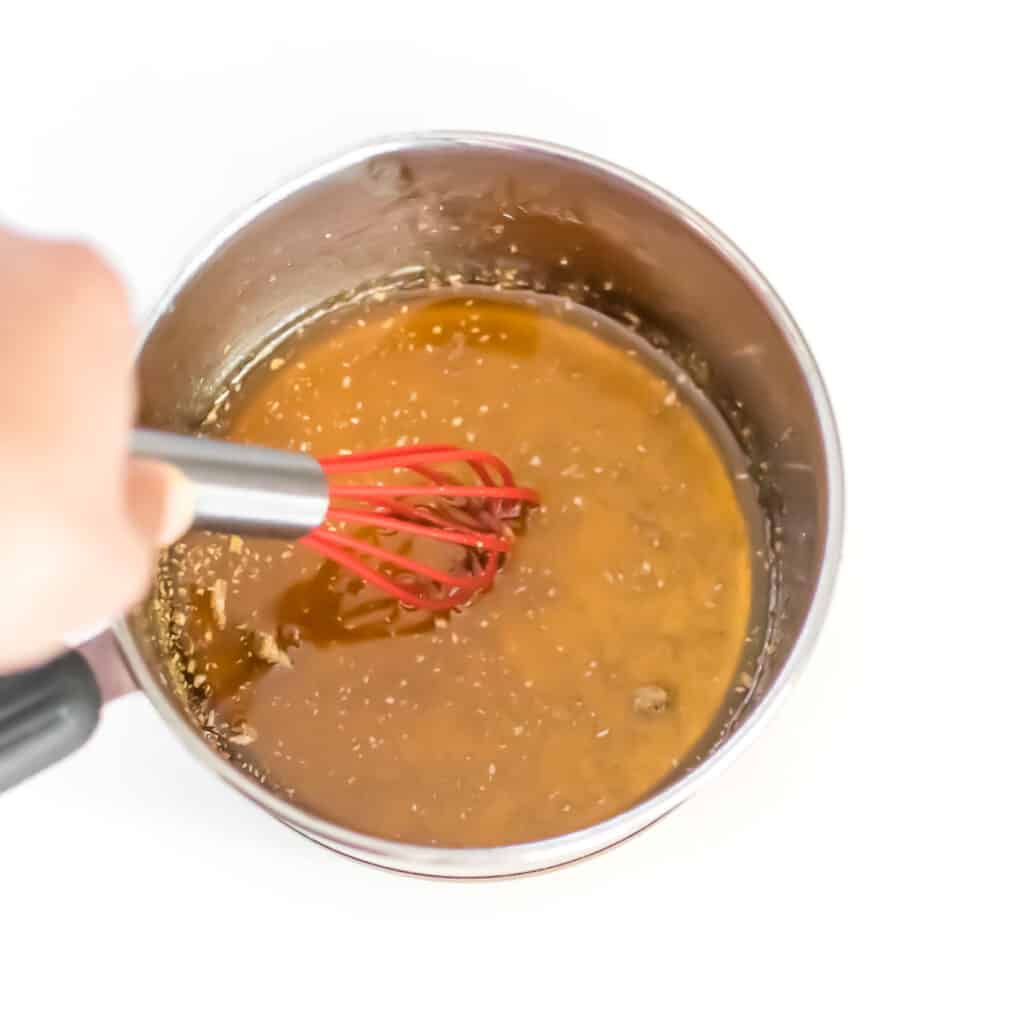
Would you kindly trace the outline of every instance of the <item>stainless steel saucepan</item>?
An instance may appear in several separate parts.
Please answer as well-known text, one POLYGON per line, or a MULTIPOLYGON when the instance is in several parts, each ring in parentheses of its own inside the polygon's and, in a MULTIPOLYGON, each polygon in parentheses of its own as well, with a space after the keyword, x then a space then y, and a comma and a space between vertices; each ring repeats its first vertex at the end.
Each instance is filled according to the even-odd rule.
MULTIPOLYGON (((395 870, 445 877, 504 876, 540 870, 578 859, 626 839, 684 801, 746 745, 797 677, 820 630, 837 571, 842 523, 842 469, 837 433, 827 394, 807 345, 785 307, 750 261, 708 221, 668 193, 617 167, 555 145, 496 135, 442 132, 390 137, 351 150, 261 198, 214 237, 171 285, 144 338, 138 360, 143 426, 181 434, 194 434, 225 383, 265 350, 267 339, 310 311, 372 286, 384 288, 424 279, 457 282, 493 279, 571 297, 631 326, 674 358, 730 425, 758 486, 769 532, 763 547, 770 565, 771 619, 750 665, 752 685, 741 688, 700 751, 645 799, 609 820, 564 836, 500 848, 452 849, 424 847, 363 835, 322 820, 273 793, 206 745, 166 679, 146 604, 116 623, 108 636, 89 644, 89 657, 110 642, 137 684, 196 758, 284 823, 343 854, 395 870)), ((0 769, 27 729, 50 729, 36 768, 83 741, 96 721, 100 699, 87 662, 71 654, 60 669, 0 683, 0 769)))

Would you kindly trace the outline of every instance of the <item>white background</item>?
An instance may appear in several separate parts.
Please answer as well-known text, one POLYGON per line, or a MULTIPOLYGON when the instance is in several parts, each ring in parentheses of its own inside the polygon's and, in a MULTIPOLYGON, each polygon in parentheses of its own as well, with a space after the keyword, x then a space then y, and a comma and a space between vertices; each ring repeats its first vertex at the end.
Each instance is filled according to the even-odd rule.
POLYGON ((79 755, 0 799, 0 1016, 4 1021, 59 1020, 350 1020, 1020 1020, 1021 893, 1021 425, 1021 55, 1013 3, 668 3, 534 3, 312 4, 292 1, 270 5, 8 3, 0 27, 0 216, 28 228, 81 234, 98 242, 128 277, 141 314, 209 228, 285 175, 370 134, 428 127, 468 127, 543 136, 618 161, 675 191, 729 233, 767 273, 805 330, 833 394, 847 458, 849 501, 844 565, 833 611, 810 668, 769 729, 732 769, 659 826, 608 855, 543 877, 503 883, 457 884, 407 880, 350 863, 291 834, 194 765, 138 694, 109 709, 98 735, 79 755))

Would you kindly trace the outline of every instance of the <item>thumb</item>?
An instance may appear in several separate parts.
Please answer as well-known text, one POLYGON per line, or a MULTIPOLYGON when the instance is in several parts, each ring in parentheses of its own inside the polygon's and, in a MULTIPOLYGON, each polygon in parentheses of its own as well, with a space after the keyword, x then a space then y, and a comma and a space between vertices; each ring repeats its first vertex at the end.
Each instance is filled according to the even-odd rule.
POLYGON ((194 498, 190 482, 180 471, 166 464, 150 460, 132 459, 127 468, 125 483, 125 500, 128 519, 135 527, 141 539, 154 548, 171 544, 187 531, 192 522, 194 511, 194 498))

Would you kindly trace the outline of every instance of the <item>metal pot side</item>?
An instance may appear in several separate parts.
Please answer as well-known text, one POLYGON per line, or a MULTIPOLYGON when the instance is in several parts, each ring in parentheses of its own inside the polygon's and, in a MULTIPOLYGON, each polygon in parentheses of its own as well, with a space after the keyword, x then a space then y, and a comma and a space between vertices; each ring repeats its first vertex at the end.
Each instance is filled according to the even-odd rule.
POLYGON ((269 335, 334 296, 398 275, 457 273, 468 279, 505 267, 538 290, 566 293, 640 325, 694 377, 742 434, 752 466, 767 465, 762 493, 778 533, 764 539, 774 554, 774 627, 760 654, 756 683, 701 754, 639 803, 610 819, 571 834, 513 846, 474 849, 421 847, 363 835, 324 821, 274 794, 211 748, 195 730, 165 678, 146 614, 137 610, 115 626, 115 638, 136 681, 196 757, 284 823, 334 850, 374 865, 422 875, 460 878, 505 876, 539 871, 579 859, 623 841, 683 802, 745 747, 804 667, 822 623, 837 574, 842 526, 842 466, 837 432, 825 387, 799 328, 767 282, 732 242, 690 207, 637 176, 595 158, 547 143, 480 133, 441 132, 384 138, 355 148, 275 189, 223 227, 183 270, 157 309, 138 358, 144 424, 184 432, 195 431, 222 385, 258 353, 269 335), (571 277, 559 261, 572 252, 571 277))

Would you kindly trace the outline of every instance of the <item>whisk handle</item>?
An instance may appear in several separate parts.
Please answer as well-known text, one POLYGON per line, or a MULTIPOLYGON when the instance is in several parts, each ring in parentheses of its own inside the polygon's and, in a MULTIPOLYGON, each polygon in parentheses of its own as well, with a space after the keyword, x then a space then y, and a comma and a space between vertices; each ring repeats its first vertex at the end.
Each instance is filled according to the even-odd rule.
POLYGON ((140 428, 133 431, 130 448, 134 456, 166 462, 178 468, 194 485, 196 505, 195 525, 203 529, 257 537, 298 538, 323 524, 329 503, 327 479, 318 462, 308 455, 256 446, 187 436, 140 428))

